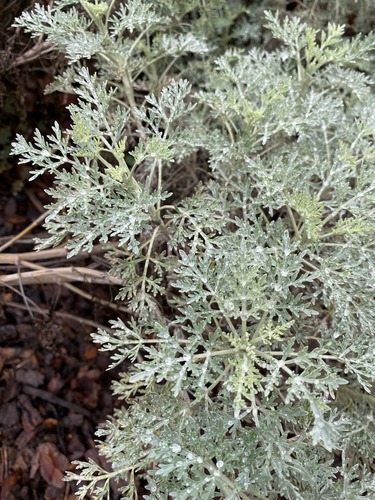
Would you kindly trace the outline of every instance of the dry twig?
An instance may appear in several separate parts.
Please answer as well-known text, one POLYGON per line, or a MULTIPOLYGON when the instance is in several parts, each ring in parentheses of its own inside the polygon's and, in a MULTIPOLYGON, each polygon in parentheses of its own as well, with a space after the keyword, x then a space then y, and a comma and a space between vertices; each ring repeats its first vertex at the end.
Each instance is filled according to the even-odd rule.
MULTIPOLYGON (((32 271, 27 271, 6 275, 0 275, 0 283, 14 285, 18 285, 21 281, 23 285, 55 283, 60 284, 67 282, 73 282, 77 281, 81 282, 120 285, 124 284, 122 280, 108 275, 105 272, 92 269, 85 267, 63 267, 48 269, 40 269, 32 271)), ((24 264, 26 262, 20 261, 24 264)))

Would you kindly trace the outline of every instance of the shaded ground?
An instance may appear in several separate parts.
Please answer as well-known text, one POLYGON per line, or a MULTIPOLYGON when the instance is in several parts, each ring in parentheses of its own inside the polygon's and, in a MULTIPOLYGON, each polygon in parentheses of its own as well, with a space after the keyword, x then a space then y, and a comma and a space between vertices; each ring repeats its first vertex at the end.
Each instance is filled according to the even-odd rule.
MULTIPOLYGON (((1 444, 0 469, 1 499, 38 498, 69 498, 73 485, 61 482, 63 471, 70 467, 70 461, 77 459, 98 458, 93 439, 95 428, 112 412, 114 404, 109 390, 110 380, 116 374, 106 372, 109 357, 99 352, 89 336, 97 324, 106 325, 115 312, 95 301, 111 301, 117 290, 105 285, 73 284, 87 299, 60 284, 26 285, 21 278, 19 283, 0 287, 0 440, 1 444)), ((22 168, 15 165, 11 171, 4 172, 0 177, 0 247, 7 243, 10 237, 16 235, 40 216, 39 208, 47 201, 43 190, 49 179, 42 179, 29 186, 22 183, 22 168), (21 191, 15 191, 14 186, 23 185, 21 191)), ((7 263, 3 261, 11 254, 21 258, 23 254, 33 249, 32 234, 28 233, 0 254, 0 279, 25 268, 25 262, 7 263)), ((90 258, 84 257, 79 260, 79 266, 101 267, 100 257, 90 258)), ((63 257, 37 262, 52 269, 65 264, 63 257)), ((37 227, 31 232, 42 236, 41 228, 37 227)))
MULTIPOLYGON (((1 500, 24 499, 73 499, 75 484, 62 482, 63 472, 71 467, 71 461, 91 457, 100 462, 93 439, 95 430, 112 412, 115 404, 110 393, 110 382, 116 374, 107 372, 108 356, 98 352, 89 334, 96 329, 94 323, 104 325, 117 313, 97 301, 112 301, 117 289, 104 285, 93 285, 81 283, 76 286, 85 296, 66 288, 63 283, 36 285, 26 285, 20 278, 19 283, 0 287, 0 478, 1 500)), ((29 166, 18 165, 16 159, 8 158, 11 140, 17 132, 30 137, 35 127, 46 133, 55 119, 64 124, 67 119, 65 107, 70 97, 62 94, 43 95, 43 89, 63 62, 46 54, 25 62, 21 57, 29 57, 36 42, 10 28, 11 20, 33 2, 27 1, 10 1, 4 6, 0 6, 0 255, 0 277, 16 273, 25 268, 25 262, 7 262, 5 254, 19 255, 33 250, 33 235, 43 236, 43 228, 39 225, 6 248, 9 241, 41 216, 48 198, 43 190, 51 183, 47 176, 28 185, 27 181, 29 166)), ((96 269, 102 269, 102 262, 99 255, 93 258, 84 257, 72 263, 96 269)), ((36 263, 52 269, 66 264, 65 258, 61 257, 36 263)))
MULTIPOLYGON (((93 285, 82 283, 77 286, 88 298, 73 293, 62 284, 24 285, 21 278, 19 283, 0 287, 0 440, 1 444, 0 469, 1 499, 71 498, 72 485, 61 481, 63 474, 72 460, 92 457, 99 461, 93 439, 95 429, 112 411, 114 406, 109 389, 110 379, 115 374, 106 372, 108 357, 98 352, 89 335, 96 328, 90 322, 106 325, 114 312, 92 300, 111 300, 117 291, 106 285, 93 285)), ((23 183, 24 169, 15 164, 11 170, 4 171, 0 177, 0 248, 38 217, 43 205, 47 200, 43 190, 48 183, 48 179, 41 179, 29 186, 23 183)), ((33 249, 32 234, 28 233, 0 254, 0 276, 13 274, 24 268, 25 262, 7 263, 3 260, 9 253, 20 256, 33 249)), ((82 258, 79 262, 81 266, 101 267, 100 257, 95 259, 82 258)), ((64 264, 64 258, 38 262, 53 269, 64 264)), ((41 227, 37 227, 31 233, 42 235, 41 227)))
MULTIPOLYGON (((0 483, 2 487, 2 499, 37 498, 70 498, 69 493, 74 485, 62 483, 63 471, 70 467, 70 461, 77 459, 98 458, 93 439, 95 428, 114 409, 109 389, 109 376, 105 371, 108 364, 107 356, 98 353, 96 348, 90 341, 89 334, 92 328, 74 323, 66 318, 62 321, 52 311, 48 301, 56 299, 56 286, 28 289, 25 294, 42 308, 49 311, 50 315, 43 317, 39 314, 20 309, 16 306, 3 304, 18 301, 12 291, 2 291, 0 298, 2 303, 0 325, 2 344, 0 352, 0 438, 2 442, 1 455, 0 483)), ((90 315, 89 305, 83 300, 78 300, 69 292, 61 291, 56 307, 60 313, 66 310, 82 315, 90 315)))

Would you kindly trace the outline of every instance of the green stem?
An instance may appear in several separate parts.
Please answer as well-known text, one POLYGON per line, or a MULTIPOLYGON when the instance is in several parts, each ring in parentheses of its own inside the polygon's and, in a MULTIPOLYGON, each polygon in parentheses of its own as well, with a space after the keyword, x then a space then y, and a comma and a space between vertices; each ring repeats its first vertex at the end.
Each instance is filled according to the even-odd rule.
MULTIPOLYGON (((160 160, 158 160, 158 183, 157 188, 158 186, 158 190, 160 193, 162 186, 162 161, 160 160)), ((161 200, 159 199, 157 203, 157 211, 160 212, 161 204, 161 200)))
POLYGON ((300 239, 301 236, 292 210, 289 206, 286 206, 288 214, 292 224, 293 228, 295 232, 295 238, 300 239))
POLYGON ((157 85, 160 86, 160 84, 168 73, 171 68, 175 63, 177 60, 179 56, 175 56, 165 69, 161 75, 158 80, 157 85))
POLYGON ((347 208, 354 202, 359 199, 363 197, 368 193, 374 190, 375 190, 375 185, 371 186, 365 190, 358 193, 352 198, 346 202, 338 208, 329 214, 322 222, 322 226, 323 226, 339 213, 347 208))
MULTIPOLYGON (((285 354, 284 351, 265 351, 255 350, 255 354, 260 355, 258 356, 266 355, 268 359, 269 358, 273 356, 282 356, 285 354)), ((318 359, 324 359, 333 360, 341 362, 345 362, 338 357, 339 356, 329 355, 323 355, 319 354, 315 356, 311 356, 311 353, 309 353, 309 358, 318 359)), ((292 352, 294 353, 289 353, 288 356, 296 357, 300 356, 300 352, 292 352)), ((285 364, 291 364, 295 363, 295 362, 294 358, 293 360, 287 360, 286 359, 285 364)))
POLYGON ((229 122, 226 120, 225 119, 224 123, 230 137, 230 140, 233 145, 235 142, 235 138, 231 127, 229 122))
POLYGON ((138 37, 137 37, 129 50, 129 51, 127 55, 128 59, 132 54, 132 53, 140 41, 147 32, 150 29, 148 28, 147 28, 141 32, 138 37))
POLYGON ((141 310, 143 309, 146 291, 146 281, 148 268, 149 266, 151 253, 156 236, 160 228, 158 225, 154 230, 152 236, 150 240, 145 262, 144 267, 142 278, 141 295, 142 296, 140 308, 141 310))
POLYGON ((160 211, 166 209, 172 210, 176 210, 176 211, 178 210, 176 206, 172 205, 164 205, 160 206, 159 212, 160 211))
POLYGON ((98 152, 97 157, 103 165, 104 165, 108 168, 113 168, 113 165, 106 160, 105 160, 98 152))
POLYGON ((102 35, 106 37, 108 36, 108 32, 105 25, 102 20, 101 17, 90 12, 90 10, 85 6, 85 2, 81 1, 80 3, 83 8, 87 14, 99 30, 102 35))
POLYGON ((108 31, 108 24, 110 15, 114 6, 116 2, 116 0, 112 0, 111 3, 110 3, 106 14, 105 23, 104 22, 106 30, 108 31))
POLYGON ((128 99, 130 105, 132 109, 132 112, 134 112, 134 109, 137 108, 133 86, 133 82, 127 69, 123 78, 123 83, 125 91, 125 93, 128 99))
POLYGON ((320 269, 310 262, 305 259, 302 259, 302 262, 308 266, 316 271, 320 271, 320 269))
POLYGON ((224 379, 228 372, 230 368, 230 367, 229 363, 225 368, 224 372, 222 372, 220 376, 207 388, 207 394, 209 394, 217 385, 220 381, 224 379))
POLYGON ((257 343, 255 342, 259 335, 269 314, 268 311, 264 311, 260 321, 252 337, 251 342, 254 345, 257 343))
POLYGON ((320 235, 320 240, 336 235, 338 234, 334 231, 333 231, 320 235))
POLYGON ((237 348, 234 349, 229 349, 207 353, 198 354, 194 356, 194 360, 198 360, 205 359, 208 357, 218 356, 222 356, 230 354, 233 354, 239 351, 238 350, 237 348))
POLYGON ((118 469, 112 472, 108 472, 104 474, 96 476, 92 479, 91 477, 86 479, 84 478, 80 475, 72 473, 69 473, 69 478, 71 478, 75 480, 84 481, 92 481, 94 478, 96 482, 104 480, 108 480, 117 477, 121 476, 126 473, 127 473, 132 470, 145 467, 145 463, 138 463, 140 464, 136 464, 118 469))

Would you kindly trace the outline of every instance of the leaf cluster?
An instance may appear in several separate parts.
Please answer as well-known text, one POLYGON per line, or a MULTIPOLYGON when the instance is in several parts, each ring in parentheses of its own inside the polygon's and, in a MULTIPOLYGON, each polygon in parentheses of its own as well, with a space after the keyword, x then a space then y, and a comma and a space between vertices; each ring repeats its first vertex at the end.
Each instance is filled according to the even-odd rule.
POLYGON ((57 123, 46 138, 37 130, 31 143, 19 135, 12 147, 23 163, 33 164, 33 178, 48 171, 55 177, 54 186, 48 192, 52 200, 46 225, 51 237, 38 243, 41 249, 65 242, 71 256, 82 250, 90 251, 96 241, 107 245, 111 272, 124 280, 118 298, 126 301, 133 314, 112 321, 112 333, 102 330, 92 335, 103 351, 112 351, 112 367, 121 365, 125 370, 112 390, 127 403, 98 432, 100 453, 112 464, 111 473, 91 461, 77 463, 78 472, 69 472, 66 479, 79 481, 78 497, 107 498, 117 480, 124 498, 137 498, 136 477, 141 477, 149 499, 326 499, 372 497, 375 492, 373 458, 375 452, 373 406, 375 336, 373 215, 375 206, 373 55, 375 40, 373 34, 346 39, 342 24, 330 23, 322 31, 315 3, 298 17, 264 13, 265 28, 253 29, 257 12, 271 2, 255 2, 252 9, 240 1, 88 1, 62 0, 47 8, 38 5, 15 22, 35 36, 47 36, 72 64, 51 88, 74 91, 78 100, 69 107, 72 128, 62 131, 57 123))

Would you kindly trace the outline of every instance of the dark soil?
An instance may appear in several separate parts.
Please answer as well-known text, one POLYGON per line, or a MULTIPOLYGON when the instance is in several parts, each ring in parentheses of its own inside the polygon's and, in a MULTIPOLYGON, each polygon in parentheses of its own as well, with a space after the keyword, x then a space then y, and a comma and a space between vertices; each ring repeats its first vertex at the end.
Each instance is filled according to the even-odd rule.
MULTIPOLYGON (((23 285, 21 280, 17 286, 2 286, 1 277, 18 272, 23 265, 5 264, 0 260, 0 479, 1 500, 38 499, 73 499, 76 484, 63 482, 64 471, 72 469, 71 461, 91 458, 107 467, 95 449, 94 434, 96 429, 112 412, 117 403, 111 397, 110 382, 117 373, 107 371, 109 357, 99 352, 89 334, 97 329, 84 320, 108 326, 108 320, 116 316, 114 311, 96 303, 89 297, 111 301, 118 291, 106 285, 73 284, 90 296, 84 299, 60 284, 38 285, 23 285)), ((49 199, 44 191, 52 181, 46 176, 28 184, 30 166, 18 164, 17 159, 9 156, 10 144, 16 133, 21 133, 30 139, 36 126, 44 133, 48 131, 55 120, 68 126, 68 115, 65 108, 71 97, 63 94, 44 95, 43 90, 64 63, 55 52, 18 65, 19 56, 23 55, 37 43, 10 26, 15 16, 31 5, 30 1, 9 0, 4 7, 0 6, 0 248, 39 217, 49 199)), ((37 226, 2 252, 16 254, 33 251, 33 236, 44 237, 43 227, 37 226)), ((80 266, 101 267, 101 260, 97 257, 78 261, 80 266)), ((62 259, 47 263, 37 262, 50 268, 72 264, 62 259)))

